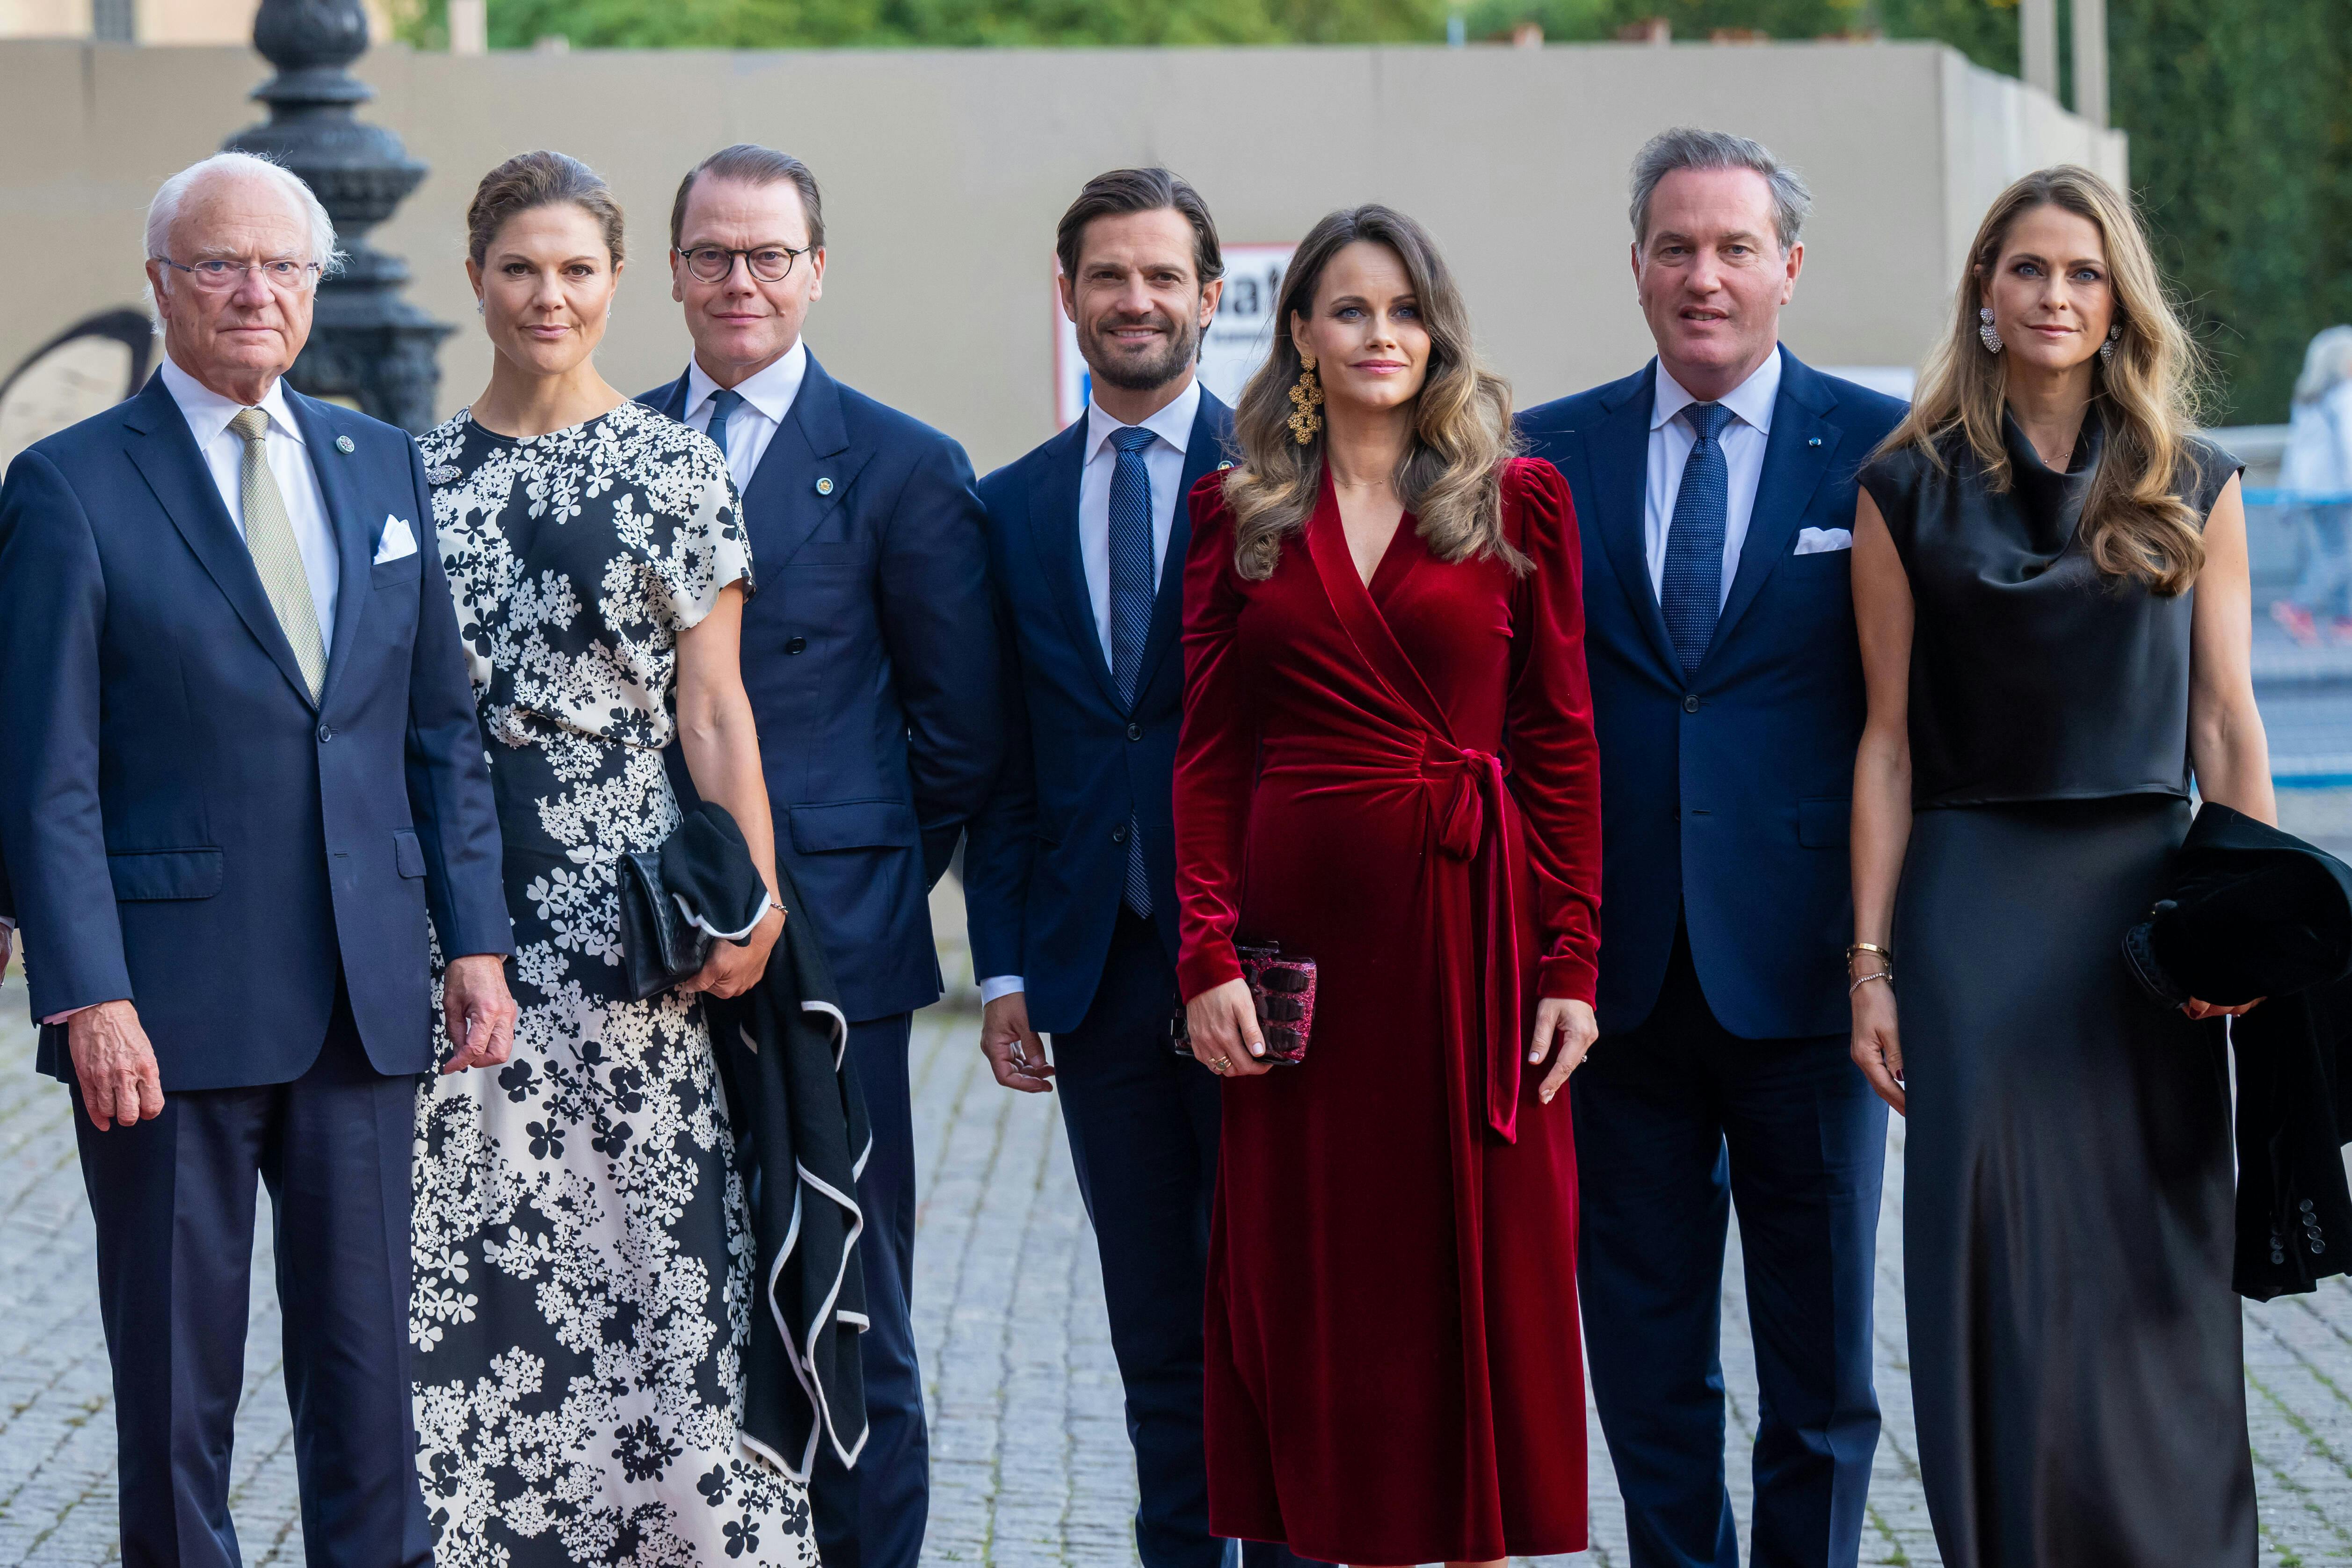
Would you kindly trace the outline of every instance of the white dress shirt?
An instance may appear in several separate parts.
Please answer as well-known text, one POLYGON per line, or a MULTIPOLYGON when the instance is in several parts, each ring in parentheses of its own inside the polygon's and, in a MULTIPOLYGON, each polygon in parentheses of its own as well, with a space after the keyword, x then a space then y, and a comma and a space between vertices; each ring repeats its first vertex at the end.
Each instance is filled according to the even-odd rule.
MULTIPOLYGON (((787 416, 805 377, 808 355, 804 342, 798 339, 785 355, 732 388, 746 400, 734 408, 727 427, 726 456, 739 494, 747 489, 774 434, 787 416)), ((685 423, 708 435, 714 395, 719 389, 696 360, 688 367, 685 423)))
MULTIPOLYGON (((1732 416, 1717 432, 1729 477, 1720 593, 1727 601, 1737 573, 1758 489, 1782 370, 1780 352, 1776 348, 1748 379, 1718 401, 1732 416)), ((1654 595, 1661 600, 1667 544, 1677 491, 1697 436, 1679 412, 1699 399, 1680 385, 1661 363, 1658 367, 1647 452, 1644 516, 1645 561, 1654 595)))
MULTIPOLYGON (((331 648, 340 582, 340 563, 334 535, 300 428, 292 416, 281 381, 274 382, 257 405, 268 417, 264 453, 279 491, 310 585, 323 648, 331 648)), ((234 527, 243 538, 242 479, 245 442, 227 426, 246 406, 204 386, 166 354, 161 368, 162 378, 187 423, 234 527)), ((411 520, 422 531, 430 529, 430 519, 411 520)))
MULTIPOLYGON (((1108 506, 1118 455, 1109 437, 1123 426, 1089 399, 1076 518, 1081 561, 1095 626, 1106 665, 1113 659, 1111 623, 1108 506)), ((1150 490, 1154 584, 1163 574, 1186 457, 1202 391, 1196 377, 1177 397, 1139 424, 1158 438, 1142 452, 1150 490)), ((983 1003, 1026 989, 1022 976, 983 977, 980 986, 983 1003)))

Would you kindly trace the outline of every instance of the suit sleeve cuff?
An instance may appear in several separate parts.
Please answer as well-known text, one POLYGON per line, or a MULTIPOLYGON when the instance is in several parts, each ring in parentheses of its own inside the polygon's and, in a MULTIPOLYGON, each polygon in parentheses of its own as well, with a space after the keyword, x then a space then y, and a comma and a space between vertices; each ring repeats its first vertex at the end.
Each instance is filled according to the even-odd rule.
MULTIPOLYGON (((72 1008, 46 1016, 40 1021, 45 1026, 64 1026, 75 1016, 94 1006, 106 1004, 99 1003, 72 1008)), ((123 997, 110 1000, 128 1000, 123 997)))
POLYGON ((1005 995, 1022 994, 1026 990, 1024 977, 1017 975, 999 975, 982 979, 978 984, 983 1006, 1005 995))

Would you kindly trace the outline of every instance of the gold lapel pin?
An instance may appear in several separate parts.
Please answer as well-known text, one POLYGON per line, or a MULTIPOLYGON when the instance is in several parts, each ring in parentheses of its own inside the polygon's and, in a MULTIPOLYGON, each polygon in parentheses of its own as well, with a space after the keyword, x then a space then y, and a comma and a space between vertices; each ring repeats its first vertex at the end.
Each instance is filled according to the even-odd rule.
POLYGON ((819 477, 815 482, 815 489, 819 495, 830 495, 835 488, 833 479, 829 477, 819 477))

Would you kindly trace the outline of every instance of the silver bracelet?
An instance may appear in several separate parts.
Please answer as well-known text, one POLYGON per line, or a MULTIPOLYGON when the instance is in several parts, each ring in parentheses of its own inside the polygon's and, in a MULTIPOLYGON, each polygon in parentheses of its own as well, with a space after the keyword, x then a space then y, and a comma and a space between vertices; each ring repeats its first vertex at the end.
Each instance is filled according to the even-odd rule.
POLYGON ((1849 985, 1849 994, 1859 990, 1863 985, 1874 981, 1886 981, 1891 984, 1893 976, 1891 970, 1869 973, 1855 979, 1849 985))

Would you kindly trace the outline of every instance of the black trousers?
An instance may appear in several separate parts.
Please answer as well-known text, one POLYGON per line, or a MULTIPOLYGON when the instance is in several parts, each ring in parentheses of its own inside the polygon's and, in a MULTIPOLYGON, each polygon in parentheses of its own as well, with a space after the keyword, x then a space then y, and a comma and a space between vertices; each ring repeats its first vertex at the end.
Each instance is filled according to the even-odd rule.
MULTIPOLYGON (((1202 1425, 1205 1268, 1221 1114, 1220 1087, 1213 1074, 1170 1048, 1169 1026, 1178 987, 1152 922, 1121 909, 1097 995, 1080 1026, 1052 1037, 1056 1083, 1080 1191, 1098 1244, 1113 1349, 1121 1374, 1139 1494, 1134 1531, 1142 1568, 1221 1568, 1233 1546, 1209 1531, 1202 1425)), ((1250 1542, 1242 1553, 1249 1568, 1276 1568, 1300 1561, 1277 1543, 1250 1542)))
POLYGON ((116 1394, 122 1562, 130 1568, 232 1568, 241 1561, 227 1505, 234 1420, 243 1381, 257 1184, 269 1189, 306 1557, 317 1568, 408 1568, 431 1563, 431 1542, 415 1467, 407 1337, 414 1076, 383 1077, 369 1063, 341 995, 317 1060, 293 1083, 167 1093, 160 1118, 100 1132, 73 1089, 79 1156, 95 1222, 100 1300, 116 1394))
POLYGON ((1570 1082, 1580 1188, 1580 1289, 1591 1384, 1624 1503, 1633 1568, 1738 1568, 1734 1515, 1724 1475, 1725 1411, 1720 1358, 1721 1287, 1729 1205, 1738 1205, 1761 1405, 1755 1451, 1751 1568, 1851 1568, 1856 1562, 1880 1415, 1873 1384, 1872 1306, 1886 1111, 1851 1061, 1845 1036, 1753 1041, 1730 1035, 1709 1009, 1681 932, 1654 1015, 1637 1029, 1601 1039, 1570 1082))
POLYGON ((921 1375, 909 1313, 917 1202, 908 1061, 911 1014, 851 1024, 847 1049, 855 1060, 873 1135, 873 1150, 856 1185, 866 1227, 858 1244, 871 1326, 859 1339, 870 1435, 855 1468, 843 1468, 829 1444, 821 1444, 811 1489, 814 1521, 824 1568, 917 1568, 925 1534, 929 1493, 929 1447, 921 1375))

